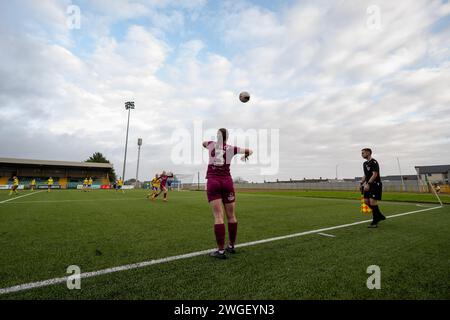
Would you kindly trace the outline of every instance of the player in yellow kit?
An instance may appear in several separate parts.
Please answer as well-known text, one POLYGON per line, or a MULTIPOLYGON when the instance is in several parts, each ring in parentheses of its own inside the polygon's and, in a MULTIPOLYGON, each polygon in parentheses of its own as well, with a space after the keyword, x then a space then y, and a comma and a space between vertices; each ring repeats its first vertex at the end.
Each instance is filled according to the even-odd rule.
POLYGON ((121 190, 122 192, 123 194, 124 192, 123 188, 122 190, 123 185, 123 181, 120 177, 117 181, 117 187, 116 191, 121 190))
POLYGON ((34 179, 33 178, 30 185, 30 189, 33 191, 36 187, 36 180, 34 179))
POLYGON ((149 198, 153 197, 158 191, 159 187, 160 189, 161 180, 158 174, 156 174, 154 178, 151 181, 151 188, 152 192, 146 196, 149 198))
POLYGON ((91 176, 88 180, 88 190, 89 192, 92 188, 93 180, 91 176))
POLYGON ((13 180, 13 184, 11 190, 9 194, 10 196, 14 193, 16 195, 18 194, 17 190, 19 186, 19 181, 16 175, 15 177, 14 175, 13 180))
POLYGON ((48 188, 47 192, 50 192, 52 185, 53 187, 54 179, 53 181, 52 177, 49 177, 48 181, 47 179, 47 184, 48 188))
POLYGON ((88 180, 86 177, 83 182, 83 184, 82 191, 85 192, 87 188, 88 184, 88 180))

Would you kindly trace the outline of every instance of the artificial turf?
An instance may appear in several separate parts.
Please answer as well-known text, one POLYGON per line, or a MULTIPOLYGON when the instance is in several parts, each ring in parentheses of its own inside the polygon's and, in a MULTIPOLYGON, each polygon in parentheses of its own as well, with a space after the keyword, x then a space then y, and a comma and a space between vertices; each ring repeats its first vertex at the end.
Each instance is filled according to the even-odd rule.
MULTIPOLYGON (((82 290, 70 290, 63 284, 1 295, 0 299, 450 299, 450 261, 449 244, 450 206, 439 209, 416 213, 383 221, 378 229, 367 229, 365 224, 328 231, 334 238, 313 234, 240 248, 236 254, 223 261, 201 256, 86 279, 82 279, 82 290), (369 265, 379 265, 382 273, 381 290, 369 290, 366 286, 367 275, 366 270, 369 265)), ((215 243, 212 228, 212 217, 204 192, 170 192, 168 202, 145 200, 145 191, 137 190, 127 191, 123 194, 111 190, 87 192, 63 190, 43 192, 1 203, 9 197, 6 192, 0 192, 0 248, 0 288, 65 276, 68 265, 77 265, 85 272, 214 248, 215 243)), ((297 191, 273 192, 238 192, 237 215, 239 222, 238 241, 242 243, 364 220, 371 218, 360 213, 357 200, 346 200, 349 194, 355 199, 360 196, 356 193, 342 193, 341 199, 336 199, 336 192, 321 192, 312 192, 305 197, 297 191)), ((380 207, 386 215, 390 215, 424 209, 393 194, 392 198, 395 202, 381 202, 380 207)), ((420 198, 415 201, 428 202, 420 198)))

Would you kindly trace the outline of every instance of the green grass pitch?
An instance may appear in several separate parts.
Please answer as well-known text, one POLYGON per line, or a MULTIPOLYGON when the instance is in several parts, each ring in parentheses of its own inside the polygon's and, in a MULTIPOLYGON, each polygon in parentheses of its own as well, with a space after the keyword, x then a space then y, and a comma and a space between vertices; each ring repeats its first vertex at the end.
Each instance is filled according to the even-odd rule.
MULTIPOLYGON (((379 229, 369 229, 363 224, 327 231, 332 237, 313 234, 240 248, 226 260, 215 260, 205 255, 80 280, 82 290, 68 290, 65 283, 0 295, 0 299, 450 299, 450 232, 450 205, 442 208, 398 217, 381 222, 379 229), (381 290, 369 290, 365 284, 369 275, 366 271, 369 265, 378 265, 381 269, 381 290)), ((88 192, 65 190, 61 191, 42 192, 5 202, 9 197, 6 191, 0 191, 0 288, 4 288, 69 275, 65 272, 69 265, 79 265, 82 273, 209 249, 215 246, 212 214, 203 192, 170 192, 168 203, 147 201, 144 190, 127 191, 123 194, 110 190, 88 192)), ((237 192, 237 215, 239 223, 238 242, 242 243, 371 219, 359 212, 358 194, 350 192, 261 191, 257 192, 237 192)), ((380 207, 386 216, 419 210, 438 205, 433 195, 387 194, 383 198, 394 201, 381 202, 380 207)), ((450 197, 443 196, 443 202, 450 203, 450 197)), ((19 195, 26 195, 31 191, 22 191, 19 195)))

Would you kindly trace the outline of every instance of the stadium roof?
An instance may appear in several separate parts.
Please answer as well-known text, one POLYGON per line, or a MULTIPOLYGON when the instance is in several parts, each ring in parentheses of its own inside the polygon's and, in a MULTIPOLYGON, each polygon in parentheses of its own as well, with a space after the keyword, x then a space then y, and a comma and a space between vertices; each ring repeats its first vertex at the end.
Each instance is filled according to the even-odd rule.
POLYGON ((450 165, 434 165, 432 166, 415 166, 416 171, 420 174, 424 174, 441 173, 446 173, 450 171, 450 165))
POLYGON ((104 163, 82 162, 59 161, 45 160, 22 159, 8 158, 0 158, 0 164, 16 164, 27 165, 50 166, 56 166, 73 167, 96 168, 109 168, 107 169, 113 168, 113 165, 109 163, 104 163))
POLYGON ((403 178, 405 180, 416 180, 418 179, 417 175, 390 175, 386 176, 382 176, 381 179, 387 181, 399 181, 403 178))

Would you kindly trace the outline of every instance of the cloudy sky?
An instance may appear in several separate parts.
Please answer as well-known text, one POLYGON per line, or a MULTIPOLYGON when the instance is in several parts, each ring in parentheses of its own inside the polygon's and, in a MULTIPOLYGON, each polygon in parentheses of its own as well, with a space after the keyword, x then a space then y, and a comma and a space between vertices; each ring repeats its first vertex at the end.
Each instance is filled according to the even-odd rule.
POLYGON ((413 1, 319 1, 93 0, 19 0, 0 2, 0 157, 82 161, 98 150, 114 163, 117 173, 122 172, 127 114, 123 102, 134 101, 136 106, 131 115, 126 179, 135 176, 137 157, 137 138, 143 138, 140 178, 144 179, 163 169, 193 176, 199 171, 203 178, 206 167, 195 155, 202 152, 200 144, 215 128, 226 127, 231 130, 232 138, 256 132, 259 138, 251 146, 255 151, 254 163, 234 165, 233 174, 254 181, 295 178, 334 177, 337 164, 339 178, 362 175, 360 149, 367 146, 374 148, 374 157, 380 161, 382 175, 398 174, 397 156, 404 174, 414 174, 414 165, 450 164, 450 5, 448 1, 417 0, 413 1), (251 93, 250 103, 242 104, 236 96, 243 90, 251 93), (203 134, 193 134, 200 124, 203 134), (264 170, 271 165, 277 170, 264 170))

